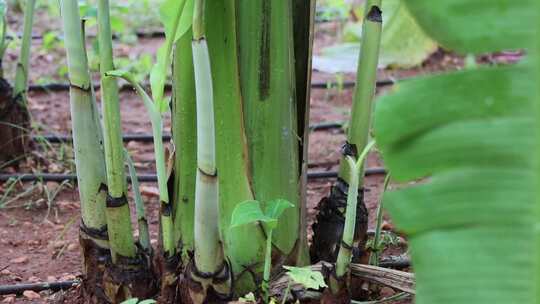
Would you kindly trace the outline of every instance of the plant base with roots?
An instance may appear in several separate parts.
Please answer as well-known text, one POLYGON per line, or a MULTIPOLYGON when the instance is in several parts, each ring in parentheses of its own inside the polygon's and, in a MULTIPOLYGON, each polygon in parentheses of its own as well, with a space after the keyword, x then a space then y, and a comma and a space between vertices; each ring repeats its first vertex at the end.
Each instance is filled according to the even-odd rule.
POLYGON ((351 297, 346 281, 345 277, 340 279, 336 279, 335 274, 329 278, 330 282, 336 286, 336 291, 333 291, 332 288, 326 288, 324 291, 320 300, 320 304, 342 304, 351 302, 351 297))
POLYGON ((179 297, 178 290, 178 284, 180 277, 182 268, 180 254, 178 253, 172 257, 166 257, 162 254, 158 254, 155 263, 155 267, 159 270, 158 272, 160 275, 160 291, 158 299, 158 303, 176 303, 179 297))
POLYGON ((196 268, 194 261, 192 260, 185 270, 184 275, 179 285, 180 303, 192 304, 207 303, 225 303, 231 301, 233 296, 232 290, 233 284, 233 280, 230 267, 228 263, 224 263, 222 267, 215 273, 208 274, 199 272, 196 268))
POLYGON ((29 142, 27 129, 28 130, 30 126, 30 117, 26 108, 22 101, 21 96, 13 96, 13 90, 9 83, 4 79, 0 77, 0 137, 2 141, 0 144, 0 162, 13 160, 25 153, 29 142))
MULTIPOLYGON (((348 184, 343 180, 339 178, 332 187, 329 196, 322 199, 317 208, 319 212, 316 218, 316 222, 312 226, 314 235, 313 239, 313 243, 310 249, 311 261, 315 263, 319 261, 334 262, 336 261, 341 243, 343 231, 345 223, 345 213, 347 202, 348 184)), ((356 224, 354 238, 354 243, 358 245, 353 248, 353 262, 360 262, 364 259, 366 255, 364 250, 367 238, 368 213, 363 198, 363 189, 359 190, 356 217, 356 224)))
MULTIPOLYGON (((130 258, 120 257, 117 262, 113 265, 111 258, 109 249, 101 247, 89 237, 88 229, 81 229, 80 236, 80 240, 84 261, 84 274, 82 288, 83 296, 86 303, 119 303, 124 300, 132 297, 136 297, 142 299, 151 298, 155 296, 157 292, 157 281, 156 276, 151 267, 151 257, 145 253, 141 249, 138 257, 134 258, 130 258)), ((92 233, 94 238, 99 235, 101 240, 104 233, 101 232, 97 233, 92 233)))

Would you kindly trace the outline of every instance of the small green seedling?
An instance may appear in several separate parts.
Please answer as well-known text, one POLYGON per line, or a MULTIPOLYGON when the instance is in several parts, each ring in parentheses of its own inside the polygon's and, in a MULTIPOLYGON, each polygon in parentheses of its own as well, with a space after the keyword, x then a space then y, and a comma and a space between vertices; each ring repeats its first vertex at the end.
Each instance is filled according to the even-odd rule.
POLYGON ((313 289, 318 290, 318 289, 327 287, 323 276, 320 272, 312 270, 311 267, 304 267, 282 266, 287 270, 286 274, 290 279, 287 286, 285 293, 282 299, 282 304, 286 302, 289 294, 291 285, 291 281, 295 283, 300 284, 307 289, 313 289))
POLYGON ((121 304, 152 304, 157 303, 156 301, 152 299, 148 299, 140 301, 139 300, 138 298, 133 298, 126 300, 120 303, 121 304))
POLYGON ((276 199, 266 203, 263 210, 259 201, 251 200, 243 202, 237 205, 232 214, 232 217, 230 229, 253 223, 261 223, 266 232, 267 238, 262 287, 264 303, 268 303, 269 294, 268 284, 270 276, 272 243, 272 232, 278 225, 278 219, 286 209, 293 207, 295 206, 288 201, 283 199, 276 199))

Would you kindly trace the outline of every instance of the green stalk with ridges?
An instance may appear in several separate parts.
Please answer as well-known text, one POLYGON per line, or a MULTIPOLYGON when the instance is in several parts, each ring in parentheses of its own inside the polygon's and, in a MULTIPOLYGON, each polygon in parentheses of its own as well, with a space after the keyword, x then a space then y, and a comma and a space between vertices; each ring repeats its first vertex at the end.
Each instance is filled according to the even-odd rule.
POLYGON ((196 91, 197 119, 197 168, 195 198, 195 219, 194 228, 195 266, 198 271, 207 274, 216 273, 224 263, 223 250, 221 246, 219 232, 219 219, 218 174, 216 166, 215 130, 214 115, 214 102, 212 77, 209 54, 205 36, 203 23, 204 1, 199 0, 195 2, 195 12, 193 18, 193 35, 192 48, 196 91))
POLYGON ((238 5, 240 65, 241 85, 244 102, 244 117, 250 163, 250 174, 255 198, 260 201, 267 201, 278 198, 284 198, 296 206, 287 210, 283 215, 281 223, 274 232, 274 246, 286 255, 290 254, 298 242, 300 219, 299 188, 300 180, 299 147, 300 135, 298 131, 297 104, 295 86, 296 80, 295 76, 292 9, 292 3, 288 1, 272 1, 255 0, 251 1, 240 1, 238 5))
POLYGON ((32 29, 36 0, 27 0, 25 5, 24 18, 23 32, 22 41, 19 60, 17 64, 15 77, 14 88, 14 96, 18 96, 21 95, 23 105, 27 105, 27 98, 26 93, 27 89, 29 65, 30 53, 32 38, 32 29))
POLYGON ((245 266, 250 266, 257 274, 262 275, 265 245, 265 238, 261 229, 253 224, 235 228, 231 230, 229 226, 233 211, 238 204, 244 201, 253 199, 249 178, 248 163, 249 158, 244 126, 242 102, 238 65, 237 38, 236 32, 237 28, 236 19, 235 1, 231 0, 223 1, 206 1, 206 7, 205 14, 209 53, 211 58, 213 87, 214 91, 214 110, 216 126, 216 160, 219 176, 219 198, 220 228, 225 252, 231 261, 234 273, 243 275, 235 277, 235 292, 239 294, 253 290, 256 286, 251 275, 246 270, 245 266))
MULTIPOLYGON (((81 205, 82 222, 86 227, 100 231, 106 231, 105 207, 106 191, 102 186, 106 182, 105 163, 101 142, 100 128, 97 123, 99 115, 92 95, 90 77, 85 49, 78 4, 77 0, 62 0, 61 4, 67 60, 71 86, 70 91, 70 97, 74 152, 81 205)), ((106 246, 106 242, 99 243, 106 246)))
MULTIPOLYGON (((382 19, 381 4, 382 0, 371 0, 366 2, 366 15, 364 19, 363 30, 357 75, 357 79, 354 93, 352 111, 347 136, 347 141, 353 151, 347 151, 353 155, 363 150, 368 143, 370 130, 373 107, 373 102, 376 86, 377 70, 382 29, 382 19)), ((350 176, 347 163, 343 157, 340 163, 339 177, 349 183, 350 176)), ((363 177, 361 177, 359 185, 363 184, 363 177)))
POLYGON ((124 170, 124 157, 121 124, 118 86, 115 78, 106 76, 105 73, 114 69, 112 45, 112 35, 110 21, 109 0, 98 0, 98 35, 101 81, 102 105, 104 128, 104 142, 107 177, 108 192, 106 213, 110 247, 113 263, 117 261, 117 255, 133 258, 136 254, 136 249, 133 238, 130 211, 126 194, 126 182, 124 170))
POLYGON ((196 108, 195 85, 191 44, 192 33, 190 29, 176 43, 173 62, 173 93, 172 118, 172 136, 175 147, 174 184, 173 200, 175 217, 174 221, 175 243, 181 247, 183 257, 187 257, 189 252, 193 251, 194 231, 195 185, 197 168, 196 159, 197 143, 196 108))

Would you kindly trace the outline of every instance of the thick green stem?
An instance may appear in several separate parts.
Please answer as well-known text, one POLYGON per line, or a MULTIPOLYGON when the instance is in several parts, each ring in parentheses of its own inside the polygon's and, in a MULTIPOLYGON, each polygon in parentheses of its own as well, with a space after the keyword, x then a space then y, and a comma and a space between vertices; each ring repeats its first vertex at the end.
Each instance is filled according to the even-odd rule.
POLYGON ((236 275, 235 280, 235 292, 239 294, 246 293, 256 288, 256 282, 262 274, 265 245, 265 239, 261 229, 249 225, 230 230, 229 226, 233 210, 241 202, 253 199, 248 172, 249 158, 245 134, 238 64, 235 0, 226 0, 224 1, 206 1, 205 13, 206 27, 206 32, 211 63, 214 98, 214 110, 216 130, 216 162, 219 174, 219 200, 220 228, 224 250, 236 275), (246 271, 246 267, 250 267, 257 275, 256 280, 246 271))
POLYGON ((383 249, 380 246, 380 240, 382 227, 383 217, 383 200, 382 198, 388 186, 390 178, 390 174, 387 174, 384 181, 383 190, 383 194, 381 197, 379 205, 377 209, 377 219, 376 224, 375 233, 372 244, 372 250, 371 254, 369 258, 369 264, 371 265, 378 266, 379 262, 380 251, 383 249))
POLYGON ((32 29, 34 13, 35 6, 36 0, 27 0, 25 5, 24 20, 22 41, 19 60, 17 64, 14 86, 14 96, 18 96, 21 95, 22 101, 25 106, 27 102, 26 96, 28 77, 29 65, 30 53, 32 38, 32 29))
POLYGON ((193 38, 194 40, 198 40, 204 37, 205 33, 204 14, 204 0, 195 0, 194 11, 192 28, 193 30, 193 38))
POLYGON ((108 193, 106 213, 110 247, 113 262, 117 261, 118 255, 126 257, 135 257, 136 251, 132 230, 130 211, 126 194, 126 182, 124 170, 124 157, 121 124, 118 86, 115 78, 106 76, 105 73, 114 69, 112 45, 112 35, 110 21, 109 0, 98 0, 98 31, 102 100, 102 105, 104 128, 104 142, 107 176, 108 193))
MULTIPOLYGON (((354 154, 362 151, 368 142, 370 129, 374 95, 375 91, 380 44, 382 29, 382 13, 380 9, 382 0, 372 0, 366 2, 366 10, 367 14, 364 20, 360 54, 358 67, 357 78, 354 94, 352 112, 347 137, 348 144, 351 151, 345 151, 349 154, 355 156, 354 154)), ((343 158, 340 164, 340 169, 339 176, 350 184, 349 177, 348 166, 343 158)))
POLYGON ((338 279, 344 276, 348 268, 351 261, 355 227, 356 223, 356 216, 358 199, 358 188, 360 180, 360 173, 363 167, 363 164, 368 153, 375 143, 376 142, 370 142, 365 148, 360 155, 357 161, 348 155, 346 159, 350 168, 349 187, 347 199, 347 204, 344 230, 339 252, 336 263, 336 275, 338 279))
MULTIPOLYGON (((274 246, 286 255, 290 254, 299 242, 300 208, 299 200, 300 170, 300 138, 302 134, 298 134, 298 102, 306 103, 306 100, 296 101, 296 88, 292 10, 292 1, 277 1, 254 0, 238 2, 240 66, 242 91, 244 102, 244 118, 248 142, 251 180, 256 200, 267 201, 281 197, 291 202, 295 207, 286 210, 279 225, 274 232, 274 246)), ((304 123, 304 116, 302 112, 302 119, 304 123)))
POLYGON ((187 257, 189 252, 193 251, 194 233, 194 216, 195 184, 197 168, 196 160, 197 144, 195 82, 194 77, 192 49, 191 48, 192 34, 189 30, 176 44, 173 63, 173 94, 172 119, 172 135, 175 148, 174 181, 174 191, 172 195, 175 216, 174 220, 175 244, 180 245, 183 257, 187 257))
POLYGON ((70 91, 70 99, 74 149, 81 206, 82 219, 83 225, 96 231, 106 231, 105 205, 106 191, 103 186, 106 180, 105 163, 101 142, 100 128, 98 119, 99 115, 92 94, 90 76, 88 69, 86 53, 84 47, 84 41, 77 0, 62 0, 61 4, 66 52, 71 86, 70 91))
POLYGON ((202 38, 192 42, 195 77, 197 110, 197 161, 198 169, 196 182, 195 203, 195 225, 194 229, 195 243, 195 264, 198 271, 208 274, 216 273, 222 266, 224 262, 223 252, 220 241, 219 232, 218 189, 218 175, 216 167, 215 146, 214 102, 210 63, 206 40, 202 38))

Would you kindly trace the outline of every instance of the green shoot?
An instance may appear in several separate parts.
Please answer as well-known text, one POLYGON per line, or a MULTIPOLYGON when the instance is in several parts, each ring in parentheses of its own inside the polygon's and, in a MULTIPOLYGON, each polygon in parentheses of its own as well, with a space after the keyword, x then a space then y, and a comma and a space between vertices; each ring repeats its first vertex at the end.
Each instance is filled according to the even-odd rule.
POLYGON ((139 242, 142 248, 146 251, 148 251, 152 249, 150 242, 148 223, 146 218, 144 206, 144 202, 139 188, 139 182, 136 170, 133 162, 127 149, 124 149, 124 156, 129 170, 129 174, 132 182, 132 189, 134 197, 136 209, 136 213, 138 225, 139 235, 139 242))
POLYGON ((360 176, 364 162, 369 152, 376 142, 372 141, 364 149, 357 160, 355 160, 351 157, 347 156, 347 162, 349 166, 350 178, 345 219, 345 225, 341 244, 336 264, 336 274, 339 279, 344 276, 349 266, 352 256, 353 241, 354 237, 355 223, 358 199, 358 188, 361 177, 360 176))
POLYGON ((23 34, 19 60, 16 71, 14 86, 14 93, 13 91, 15 97, 21 95, 22 100, 22 104, 26 105, 26 92, 27 88, 31 41, 34 12, 36 0, 28 0, 26 2, 24 16, 23 34))
POLYGON ((383 202, 382 197, 387 189, 390 179, 391 175, 387 174, 384 181, 383 190, 383 194, 381 195, 381 199, 379 205, 377 209, 377 219, 375 233, 374 238, 372 244, 372 251, 369 258, 369 264, 371 265, 378 266, 379 262, 379 257, 382 249, 381 235, 381 231, 383 219, 383 202))
MULTIPOLYGON (((154 142, 154 149, 156 161, 156 167, 158 179, 158 188, 160 196, 160 201, 165 205, 165 209, 169 209, 169 196, 167 186, 167 174, 165 156, 165 150, 162 139, 163 127, 163 123, 162 112, 158 103, 154 103, 151 98, 130 73, 120 70, 116 70, 105 73, 105 76, 116 77, 122 78, 130 83, 135 89, 142 99, 149 115, 152 127, 154 142)), ((171 214, 162 214, 161 222, 163 231, 163 244, 166 255, 171 256, 175 254, 176 247, 174 243, 173 224, 171 214)))
POLYGON ((277 199, 268 202, 265 206, 264 211, 261 208, 260 202, 253 200, 243 202, 237 205, 232 214, 231 224, 230 229, 249 224, 258 223, 262 224, 266 231, 267 236, 265 257, 262 287, 263 293, 263 299, 265 303, 268 303, 269 293, 268 284, 269 284, 271 265, 272 239, 272 232, 278 225, 278 219, 286 209, 294 207, 294 205, 288 201, 283 199, 277 199))

